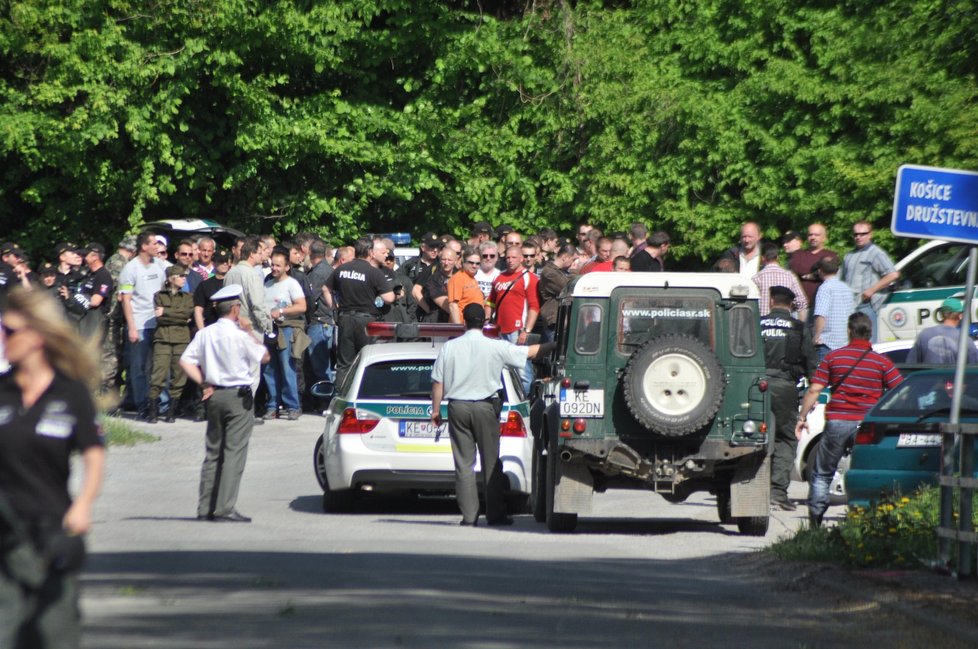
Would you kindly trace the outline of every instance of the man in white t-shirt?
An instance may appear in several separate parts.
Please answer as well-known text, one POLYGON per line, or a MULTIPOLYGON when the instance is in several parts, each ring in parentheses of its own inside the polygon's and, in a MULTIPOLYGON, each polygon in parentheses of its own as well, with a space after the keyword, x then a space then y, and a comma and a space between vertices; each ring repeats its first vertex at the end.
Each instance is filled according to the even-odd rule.
POLYGON ((490 240, 482 243, 477 247, 480 255, 480 265, 474 277, 478 284, 484 298, 488 298, 492 288, 492 284, 495 279, 501 272, 496 266, 498 259, 498 248, 496 243, 490 240))
POLYGON ((275 419, 280 405, 284 409, 289 420, 297 420, 301 413, 296 366, 301 356, 297 343, 304 349, 308 344, 302 344, 300 339, 308 340, 305 333, 305 321, 306 303, 305 294, 299 282, 289 275, 290 261, 287 251, 277 249, 270 256, 270 273, 265 282, 265 300, 278 334, 271 344, 271 360, 263 369, 263 374, 269 394, 264 419, 275 419), (294 347, 298 353, 293 354, 294 347))
POLYGON ((128 350, 128 388, 140 417, 144 417, 148 407, 149 377, 151 370, 153 336, 156 326, 154 295, 161 290, 165 280, 165 264, 157 255, 157 235, 145 230, 138 235, 136 242, 138 254, 125 265, 120 274, 118 290, 127 331, 126 343, 128 350))

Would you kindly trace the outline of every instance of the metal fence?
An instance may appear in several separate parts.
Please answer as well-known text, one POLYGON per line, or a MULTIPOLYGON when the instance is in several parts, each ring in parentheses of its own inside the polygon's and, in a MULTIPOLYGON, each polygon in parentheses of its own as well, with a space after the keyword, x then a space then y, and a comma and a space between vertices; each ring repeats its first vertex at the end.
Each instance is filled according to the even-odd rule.
POLYGON ((978 535, 974 531, 972 506, 974 492, 978 485, 978 478, 974 477, 974 460, 975 438, 978 434, 978 424, 949 424, 941 424, 942 442, 941 472, 939 477, 940 493, 940 524, 937 530, 939 561, 944 565, 950 565, 952 545, 957 545, 957 557, 955 573, 958 578, 975 578, 976 563, 975 549, 978 544, 978 535), (959 493, 957 522, 954 521, 954 497, 956 489, 959 493), (957 463, 955 456, 956 449, 958 453, 957 463))

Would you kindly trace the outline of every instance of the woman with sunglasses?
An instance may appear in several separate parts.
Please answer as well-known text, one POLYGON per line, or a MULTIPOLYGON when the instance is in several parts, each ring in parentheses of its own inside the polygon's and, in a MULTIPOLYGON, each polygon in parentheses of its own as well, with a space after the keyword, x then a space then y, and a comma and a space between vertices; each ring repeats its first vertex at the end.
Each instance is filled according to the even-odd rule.
POLYGON ((60 306, 47 292, 11 290, 0 328, 10 371, 0 377, 0 501, 0 548, 3 552, 0 573, 0 647, 77 647, 80 634, 77 576, 84 553, 82 537, 91 528, 92 508, 103 481, 105 452, 91 392, 99 376, 93 355, 65 319, 60 306), (75 500, 68 493, 70 456, 76 450, 81 453, 85 473, 75 500))

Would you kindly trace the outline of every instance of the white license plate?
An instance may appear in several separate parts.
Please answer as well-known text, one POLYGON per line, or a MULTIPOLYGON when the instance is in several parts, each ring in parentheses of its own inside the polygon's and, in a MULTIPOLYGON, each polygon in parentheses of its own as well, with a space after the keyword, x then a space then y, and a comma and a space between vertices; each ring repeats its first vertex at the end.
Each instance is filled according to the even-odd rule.
POLYGON ((570 389, 560 389, 560 415, 568 417, 595 418, 604 416, 604 393, 602 389, 584 389, 580 390, 570 389))
POLYGON ((443 422, 440 426, 436 427, 430 421, 420 420, 403 420, 399 422, 399 436, 405 438, 431 438, 440 437, 447 434, 447 422, 443 422))
POLYGON ((916 447, 941 447, 941 434, 901 433, 898 438, 897 447, 899 448, 903 447, 907 448, 916 447))

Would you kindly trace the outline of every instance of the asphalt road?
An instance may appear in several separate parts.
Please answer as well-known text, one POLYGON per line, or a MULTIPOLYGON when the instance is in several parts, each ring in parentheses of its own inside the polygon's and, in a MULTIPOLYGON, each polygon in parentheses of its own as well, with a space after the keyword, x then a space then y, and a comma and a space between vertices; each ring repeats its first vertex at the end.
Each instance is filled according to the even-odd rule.
MULTIPOLYGON (((140 426, 162 437, 158 442, 110 450, 107 481, 98 505, 83 584, 84 647, 92 648, 233 649, 323 647, 707 647, 863 647, 870 641, 893 647, 915 647, 919 639, 897 615, 812 586, 804 573, 755 552, 799 525, 805 512, 775 515, 767 538, 745 537, 717 523, 714 499, 706 495, 676 506, 652 494, 615 492, 596 496, 596 515, 581 519, 577 534, 553 535, 529 516, 518 517, 513 528, 460 528, 453 500, 376 501, 350 515, 323 515, 319 488, 312 470, 312 450, 323 420, 308 414, 296 422, 276 421, 255 429, 238 508, 255 519, 251 524, 197 522, 195 508, 204 425, 185 422, 140 426)), ((806 487, 796 483, 792 495, 802 499, 806 487)))

